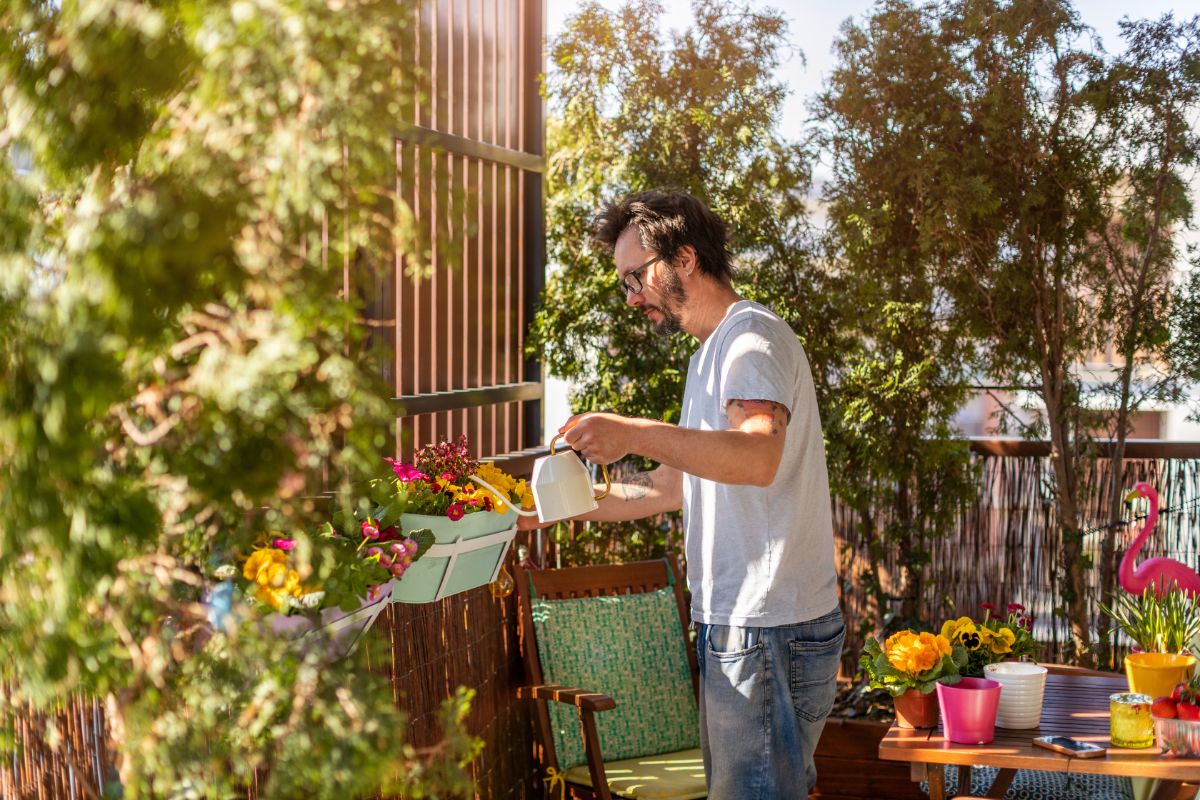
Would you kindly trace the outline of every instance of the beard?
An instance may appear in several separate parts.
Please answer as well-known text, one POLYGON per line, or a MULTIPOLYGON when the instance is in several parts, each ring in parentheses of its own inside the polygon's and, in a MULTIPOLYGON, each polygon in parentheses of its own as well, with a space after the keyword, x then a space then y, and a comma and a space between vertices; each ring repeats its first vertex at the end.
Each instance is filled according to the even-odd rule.
POLYGON ((664 271, 659 290, 662 304, 651 307, 659 312, 662 318, 659 322, 652 322, 652 327, 655 333, 663 337, 668 337, 681 330, 681 320, 677 312, 686 300, 687 296, 683 287, 673 266, 667 265, 664 271))

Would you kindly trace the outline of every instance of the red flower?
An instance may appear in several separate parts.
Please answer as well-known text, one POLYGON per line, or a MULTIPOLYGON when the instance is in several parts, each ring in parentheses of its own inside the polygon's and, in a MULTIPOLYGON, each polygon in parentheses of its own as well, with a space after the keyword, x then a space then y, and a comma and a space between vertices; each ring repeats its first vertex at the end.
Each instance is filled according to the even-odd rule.
POLYGON ((447 516, 451 521, 455 521, 459 520, 463 517, 465 512, 461 503, 452 503, 447 509, 447 516))
POLYGON ((1007 607, 1007 612, 1011 614, 1014 613, 1023 612, 1026 610, 1024 606, 1018 603, 1010 603, 1007 607))

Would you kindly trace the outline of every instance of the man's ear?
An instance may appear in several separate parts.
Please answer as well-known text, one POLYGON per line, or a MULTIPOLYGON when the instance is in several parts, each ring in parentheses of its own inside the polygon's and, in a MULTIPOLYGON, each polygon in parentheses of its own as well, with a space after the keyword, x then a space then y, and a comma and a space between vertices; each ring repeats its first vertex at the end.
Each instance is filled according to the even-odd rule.
POLYGON ((677 256, 678 264, 678 268, 686 275, 691 276, 698 268, 698 259, 695 249, 690 245, 685 245, 680 248, 677 256))

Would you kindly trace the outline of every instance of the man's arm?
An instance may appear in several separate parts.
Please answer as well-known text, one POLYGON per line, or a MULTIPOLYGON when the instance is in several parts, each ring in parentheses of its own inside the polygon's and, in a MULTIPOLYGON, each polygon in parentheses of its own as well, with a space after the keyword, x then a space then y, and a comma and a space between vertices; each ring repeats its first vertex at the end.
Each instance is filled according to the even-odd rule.
POLYGON ((613 484, 611 492, 598 502, 599 508, 577 518, 586 521, 624 521, 638 519, 678 510, 682 507, 682 473, 670 466, 661 466, 651 472, 639 472, 624 478, 623 482, 613 484))
POLYGON ((730 428, 722 431, 703 431, 684 428, 654 420, 624 417, 606 413, 585 414, 567 423, 565 437, 567 442, 593 463, 611 463, 630 453, 635 453, 694 476, 722 483, 763 486, 773 483, 782 455, 789 415, 787 408, 779 403, 762 400, 732 400, 725 406, 730 428))

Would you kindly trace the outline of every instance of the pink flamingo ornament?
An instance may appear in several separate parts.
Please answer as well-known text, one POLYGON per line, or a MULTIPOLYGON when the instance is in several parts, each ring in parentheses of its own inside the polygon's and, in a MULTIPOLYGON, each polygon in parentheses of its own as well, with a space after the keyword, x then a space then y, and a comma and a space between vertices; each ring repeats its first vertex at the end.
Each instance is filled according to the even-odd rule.
POLYGON ((1137 482, 1126 498, 1127 502, 1139 497, 1146 497, 1149 502, 1149 513, 1145 525, 1122 559, 1119 569, 1119 582, 1126 591, 1135 594, 1140 594, 1149 586, 1153 585, 1155 594, 1159 599, 1170 590, 1172 584, 1177 584, 1181 590, 1190 595, 1200 594, 1200 574, 1179 561, 1165 557, 1157 557, 1146 560, 1134 570, 1134 563, 1156 523, 1159 511, 1159 500, 1156 490, 1146 482, 1137 482))

